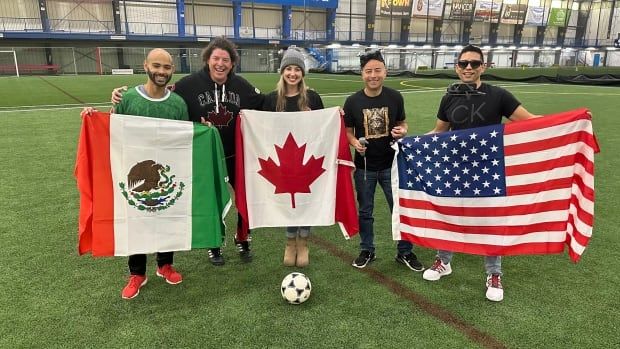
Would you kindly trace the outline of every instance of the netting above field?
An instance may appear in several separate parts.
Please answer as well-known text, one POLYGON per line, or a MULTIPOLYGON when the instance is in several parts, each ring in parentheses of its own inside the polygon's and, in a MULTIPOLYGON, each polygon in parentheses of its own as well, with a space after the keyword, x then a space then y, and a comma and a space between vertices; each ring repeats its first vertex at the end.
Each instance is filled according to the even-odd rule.
POLYGON ((19 71, 17 65, 15 53, 16 52, 12 51, 0 50, 0 75, 19 76, 19 71))
POLYGON ((16 76, 18 71, 20 75, 52 75, 73 74, 77 74, 76 57, 76 53, 74 48, 55 48, 30 47, 26 48, 16 48, 13 50, 2 50, 0 47, 0 76, 16 76))
MULTIPOLYGON (((617 77, 620 73, 620 51, 608 50, 603 56, 601 51, 583 50, 536 50, 530 49, 517 51, 485 51, 487 66, 486 78, 500 80, 554 82, 569 82, 603 84, 617 84, 617 77)), ((18 47, 13 50, 0 48, 0 75, 11 76, 17 75, 15 58, 20 75, 102 74, 110 74, 119 70, 131 73, 143 73, 143 61, 152 47, 18 47)), ((396 48, 381 48, 389 75, 406 75, 420 77, 456 78, 454 66, 458 53, 453 50, 417 48, 410 49, 396 48)), ((364 51, 364 47, 345 47, 334 49, 309 47, 303 49, 306 67, 312 72, 341 73, 359 74, 359 53, 364 51)), ((236 67, 236 72, 277 72, 283 52, 280 48, 246 48, 238 50, 240 59, 236 67)), ((203 47, 190 48, 165 48, 173 57, 177 73, 188 73, 197 71, 205 67, 201 56, 203 47)))

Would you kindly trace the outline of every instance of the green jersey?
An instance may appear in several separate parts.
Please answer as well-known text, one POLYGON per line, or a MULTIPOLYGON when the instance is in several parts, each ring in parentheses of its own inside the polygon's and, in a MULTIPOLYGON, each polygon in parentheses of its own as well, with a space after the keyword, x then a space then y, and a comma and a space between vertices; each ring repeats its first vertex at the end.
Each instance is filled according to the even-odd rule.
POLYGON ((115 113, 120 114, 142 116, 176 120, 189 120, 189 117, 186 104, 180 96, 173 92, 166 90, 164 97, 158 99, 149 97, 145 92, 141 84, 123 94, 122 100, 115 108, 115 113))

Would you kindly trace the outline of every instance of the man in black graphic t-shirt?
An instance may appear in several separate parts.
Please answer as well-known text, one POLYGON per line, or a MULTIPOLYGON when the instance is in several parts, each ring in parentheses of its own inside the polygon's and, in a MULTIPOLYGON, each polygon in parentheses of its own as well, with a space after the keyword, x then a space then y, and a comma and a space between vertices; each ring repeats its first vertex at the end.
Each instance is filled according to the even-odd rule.
MULTIPOLYGON (((403 97, 399 92, 383 85, 387 72, 382 55, 379 51, 370 51, 360 57, 362 75, 365 85, 364 89, 355 93, 346 99, 343 109, 345 114, 344 118, 349 143, 356 149, 354 162, 356 166, 354 177, 359 208, 360 242, 360 256, 353 261, 353 267, 362 268, 375 259, 374 230, 373 223, 374 195, 377 184, 382 188, 391 212, 393 205, 391 186, 391 166, 394 155, 394 151, 390 143, 405 136, 407 131, 403 97)), ((398 253, 395 260, 415 271, 420 271, 424 269, 412 251, 413 246, 409 241, 401 240, 397 244, 398 253)))

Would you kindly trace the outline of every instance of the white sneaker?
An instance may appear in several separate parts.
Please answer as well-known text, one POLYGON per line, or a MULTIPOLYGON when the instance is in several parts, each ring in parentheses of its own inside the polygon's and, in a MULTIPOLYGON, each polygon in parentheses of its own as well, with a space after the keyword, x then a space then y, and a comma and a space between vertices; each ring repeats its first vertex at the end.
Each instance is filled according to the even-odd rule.
POLYGON ((486 294, 486 298, 491 301, 498 302, 503 301, 503 288, 501 282, 501 276, 498 274, 487 275, 486 284, 487 289, 486 294))
POLYGON ((437 258, 432 266, 423 273, 423 279, 430 281, 437 281, 443 276, 451 274, 452 271, 450 263, 444 264, 441 259, 437 258))

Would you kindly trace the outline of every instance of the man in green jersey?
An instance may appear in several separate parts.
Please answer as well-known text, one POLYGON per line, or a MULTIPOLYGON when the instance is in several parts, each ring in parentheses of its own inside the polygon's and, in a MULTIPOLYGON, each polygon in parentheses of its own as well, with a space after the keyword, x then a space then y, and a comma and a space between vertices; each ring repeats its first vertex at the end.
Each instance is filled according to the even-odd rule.
MULTIPOLYGON (((164 49, 157 48, 150 51, 144 63, 144 68, 148 78, 145 84, 136 86, 125 93, 121 102, 114 107, 114 112, 118 114, 134 115, 177 120, 189 120, 186 103, 180 96, 165 88, 171 78, 174 71, 173 57, 164 49)), ((123 299, 130 299, 137 296, 141 287, 147 283, 146 270, 147 257, 144 253, 129 256, 128 263, 130 274, 129 281, 123 289, 121 294, 123 299)), ((178 284, 182 282, 182 275, 173 268, 173 252, 158 252, 156 256, 158 268, 156 274, 166 280, 170 284, 178 284)), ((81 114, 88 114, 94 109, 85 107, 81 114)))
POLYGON ((186 104, 182 98, 178 95, 169 91, 166 87, 171 78, 174 71, 174 65, 171 55, 163 49, 156 48, 150 51, 144 63, 144 69, 149 78, 145 84, 136 86, 130 89, 126 93, 122 101, 114 107, 114 112, 120 114, 144 116, 177 120, 189 120, 186 104))
MULTIPOLYGON (((189 120, 186 104, 182 98, 173 92, 169 91, 166 87, 171 78, 174 71, 173 59, 167 51, 156 48, 149 52, 144 63, 144 68, 149 78, 145 84, 136 86, 128 91, 121 102, 114 107, 114 112, 120 114, 134 115, 179 120, 189 120)), ((147 283, 146 270, 147 259, 145 254, 129 255, 128 264, 131 276, 128 283, 122 291, 122 298, 131 299, 138 295, 140 287, 147 283)), ((173 252, 158 252, 156 256, 158 268, 157 275, 163 277, 170 284, 177 284, 182 282, 182 276, 172 267, 173 259, 173 252)))

